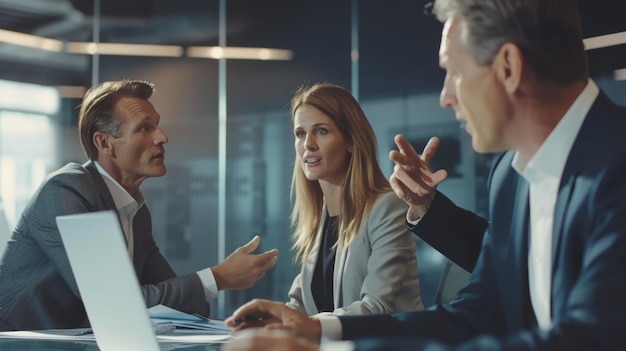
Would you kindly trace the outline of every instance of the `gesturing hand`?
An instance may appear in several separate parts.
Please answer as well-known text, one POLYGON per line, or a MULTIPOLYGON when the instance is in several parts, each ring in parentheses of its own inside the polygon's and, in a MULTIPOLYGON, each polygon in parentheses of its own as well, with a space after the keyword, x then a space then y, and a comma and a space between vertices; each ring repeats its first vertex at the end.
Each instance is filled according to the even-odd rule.
POLYGON ((405 137, 397 134, 394 140, 400 151, 393 150, 389 153, 389 157, 395 164, 393 173, 389 180, 392 188, 398 197, 405 201, 410 206, 410 210, 409 214, 411 219, 418 219, 423 217, 434 199, 436 187, 447 178, 447 172, 443 169, 432 173, 429 168, 429 163, 439 146, 439 139, 435 137, 431 138, 425 147, 421 155, 418 154, 405 137))
POLYGON ((219 290, 228 289, 242 289, 251 287, 257 281, 264 276, 265 272, 270 269, 276 264, 278 251, 273 249, 261 254, 252 254, 253 251, 257 249, 260 243, 260 237, 257 235, 247 244, 238 248, 221 263, 211 269, 213 273, 219 290))

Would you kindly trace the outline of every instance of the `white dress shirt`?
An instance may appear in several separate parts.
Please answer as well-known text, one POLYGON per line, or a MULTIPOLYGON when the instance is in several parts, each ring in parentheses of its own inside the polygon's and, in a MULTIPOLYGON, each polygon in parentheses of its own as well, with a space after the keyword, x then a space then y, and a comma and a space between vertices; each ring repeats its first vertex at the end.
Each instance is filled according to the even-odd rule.
POLYGON ((590 79, 584 89, 533 157, 524 165, 517 153, 512 162, 513 168, 529 183, 530 193, 530 224, 528 269, 529 289, 531 302, 539 327, 545 331, 552 326, 551 312, 552 246, 554 210, 562 175, 569 153, 582 124, 591 106, 598 95, 599 89, 590 79))
POLYGON ((138 199, 133 198, 121 185, 106 172, 98 162, 94 162, 106 185, 113 199, 121 222, 122 230, 125 236, 129 253, 132 261, 134 255, 133 222, 135 216, 137 212, 144 204, 144 199, 142 194, 138 191, 138 199))
MULTIPOLYGON (((114 201, 121 223, 123 232, 125 236, 129 253, 132 261, 134 253, 134 245, 133 224, 134 218, 137 212, 144 204, 144 198, 141 192, 138 191, 137 199, 133 198, 117 181, 106 172, 99 163, 94 161, 95 165, 102 177, 114 201)), ((218 293, 217 285, 213 274, 211 268, 207 268, 197 272, 204 288, 205 298, 207 301, 216 297, 218 293)))

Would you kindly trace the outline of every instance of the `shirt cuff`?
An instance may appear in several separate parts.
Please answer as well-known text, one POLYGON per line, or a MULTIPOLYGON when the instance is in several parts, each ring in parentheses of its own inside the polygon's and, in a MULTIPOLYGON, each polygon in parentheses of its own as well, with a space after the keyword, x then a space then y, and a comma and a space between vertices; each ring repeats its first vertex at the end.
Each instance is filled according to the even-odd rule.
POLYGON ((355 347, 353 342, 351 341, 331 341, 327 342, 321 342, 319 350, 322 351, 354 351, 355 347))
POLYGON ((421 218, 414 220, 411 218, 410 217, 410 209, 408 209, 406 215, 406 220, 408 224, 414 227, 420 222, 421 218))
POLYGON ((218 290, 216 281, 212 271, 210 268, 206 268, 197 272, 198 275, 204 288, 205 298, 207 302, 212 299, 217 298, 218 290))
POLYGON ((332 341, 338 341, 342 339, 342 326, 340 321, 338 317, 334 315, 319 315, 314 318, 319 320, 321 327, 321 343, 332 341))

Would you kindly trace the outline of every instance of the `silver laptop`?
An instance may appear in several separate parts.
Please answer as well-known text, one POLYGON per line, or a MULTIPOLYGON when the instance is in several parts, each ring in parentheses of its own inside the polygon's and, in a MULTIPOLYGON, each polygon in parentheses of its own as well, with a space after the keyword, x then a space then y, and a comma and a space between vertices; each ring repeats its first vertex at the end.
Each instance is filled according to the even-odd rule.
POLYGON ((92 328, 99 348, 104 351, 115 350, 154 351, 160 350, 131 261, 126 246, 118 218, 114 211, 98 212, 57 217, 56 221, 92 328))

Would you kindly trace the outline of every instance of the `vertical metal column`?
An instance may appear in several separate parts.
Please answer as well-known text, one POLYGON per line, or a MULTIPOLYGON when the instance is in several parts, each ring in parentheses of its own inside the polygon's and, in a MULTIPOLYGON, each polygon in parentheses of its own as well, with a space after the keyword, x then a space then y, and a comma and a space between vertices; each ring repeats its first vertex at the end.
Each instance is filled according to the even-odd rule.
MULTIPOLYGON (((225 258, 226 238, 226 176, 227 120, 227 104, 226 59, 223 55, 219 60, 218 86, 219 106, 218 116, 219 120, 218 135, 218 220, 218 262, 222 262, 225 258)), ((226 46, 226 0, 220 0, 219 5, 219 46, 224 49, 226 46)), ((218 293, 217 308, 218 317, 223 317, 225 309, 225 294, 223 290, 218 293)))
POLYGON ((351 5, 351 90, 352 94, 357 101, 359 100, 359 34, 358 11, 358 0, 352 0, 351 5))
MULTIPOLYGON (((100 22, 101 18, 100 11, 101 5, 100 7, 101 0, 94 0, 93 29, 92 40, 95 45, 98 45, 100 41, 100 22)), ((92 86, 97 84, 99 81, 99 55, 96 51, 92 56, 92 86)))

